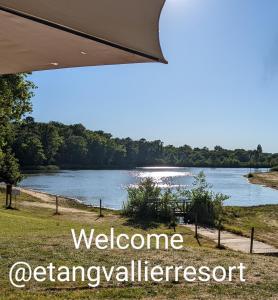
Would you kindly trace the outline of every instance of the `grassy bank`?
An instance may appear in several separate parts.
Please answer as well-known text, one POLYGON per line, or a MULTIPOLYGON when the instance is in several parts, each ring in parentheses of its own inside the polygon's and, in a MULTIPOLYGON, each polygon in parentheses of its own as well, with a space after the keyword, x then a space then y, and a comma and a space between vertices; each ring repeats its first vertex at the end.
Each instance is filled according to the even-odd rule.
POLYGON ((278 189, 278 172, 276 171, 270 171, 272 172, 267 172, 253 173, 249 174, 248 179, 251 183, 263 185, 271 188, 278 189))
POLYGON ((98 233, 108 233, 113 226, 118 234, 123 232, 128 234, 141 233, 145 236, 148 232, 173 234, 173 230, 163 226, 154 227, 144 230, 137 226, 132 226, 115 212, 111 211, 104 211, 104 218, 99 218, 96 210, 84 206, 76 207, 71 207, 71 202, 61 202, 62 207, 61 215, 54 215, 54 205, 50 204, 26 194, 21 195, 16 204, 17 210, 7 210, 1 207, 4 202, 4 195, 0 193, 0 286, 0 299, 132 299, 278 299, 278 290, 277 257, 267 257, 243 254, 226 250, 218 250, 211 241, 201 238, 197 241, 190 230, 183 227, 178 227, 176 232, 183 233, 185 242, 183 250, 177 251, 153 250, 149 251, 121 250, 117 249, 111 250, 75 250, 70 233, 71 228, 78 230, 82 228, 89 229, 94 227, 98 233), (28 283, 26 290, 17 290, 11 287, 8 280, 8 271, 12 264, 18 261, 28 261, 32 266, 52 264, 71 266, 75 264, 84 266, 97 265, 111 266, 128 265, 132 259, 148 260, 154 264, 169 265, 192 265, 196 267, 207 264, 209 267, 237 265, 241 262, 247 266, 246 283, 235 282, 218 284, 214 282, 209 283, 193 283, 175 282, 155 284, 136 283, 132 284, 102 283, 100 287, 95 289, 89 289, 85 283, 57 283, 45 282, 40 284, 28 283))
POLYGON ((264 206, 244 207, 225 207, 224 228, 229 231, 246 236, 250 236, 251 227, 255 227, 255 239, 265 242, 278 248, 278 205, 262 205, 264 206))

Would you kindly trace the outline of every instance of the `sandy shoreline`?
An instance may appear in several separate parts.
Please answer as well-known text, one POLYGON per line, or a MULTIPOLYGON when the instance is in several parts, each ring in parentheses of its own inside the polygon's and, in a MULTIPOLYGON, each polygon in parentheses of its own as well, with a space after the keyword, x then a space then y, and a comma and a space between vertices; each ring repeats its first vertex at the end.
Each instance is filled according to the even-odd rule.
POLYGON ((56 201, 56 196, 66 200, 82 204, 86 205, 82 201, 76 198, 66 197, 68 196, 57 195, 46 192, 36 190, 28 188, 24 188, 20 187, 19 189, 23 192, 30 195, 38 198, 42 200, 47 202, 56 201))
POLYGON ((257 184, 270 188, 277 190, 278 190, 278 172, 262 172, 260 173, 252 173, 252 177, 248 177, 249 182, 253 184, 257 184))
MULTIPOLYGON (((39 207, 44 208, 55 209, 56 207, 56 196, 54 195, 43 192, 33 190, 24 188, 20 188, 20 191, 41 201, 36 202, 29 202, 25 201, 21 203, 22 205, 27 206, 39 207)), ((64 207, 62 201, 71 201, 72 204, 81 204, 81 201, 80 201, 76 199, 64 197, 60 196, 62 197, 59 197, 60 200, 59 211, 63 212, 78 213, 84 213, 91 214, 91 212, 85 210, 72 207, 64 207)))
MULTIPOLYGON (((63 212, 76 213, 95 214, 95 212, 92 212, 92 209, 98 209, 100 206, 87 204, 77 198, 73 198, 65 196, 61 196, 48 193, 31 189, 25 188, 20 187, 19 190, 23 193, 30 196, 38 199, 38 202, 21 202, 22 205, 28 206, 39 207, 43 208, 56 209, 56 196, 58 196, 59 204, 59 211, 63 212)), ((115 209, 109 208, 103 206, 102 210, 119 211, 115 209)))

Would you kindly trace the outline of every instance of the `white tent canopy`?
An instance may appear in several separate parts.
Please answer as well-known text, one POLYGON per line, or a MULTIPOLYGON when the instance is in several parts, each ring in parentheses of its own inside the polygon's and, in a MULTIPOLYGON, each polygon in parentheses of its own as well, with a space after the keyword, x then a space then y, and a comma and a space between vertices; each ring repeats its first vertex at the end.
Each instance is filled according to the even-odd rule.
POLYGON ((148 62, 156 61, 166 63, 161 50, 159 39, 159 19, 165 0, 28 0, 0 0, 0 74, 4 74, 71 67, 148 62))

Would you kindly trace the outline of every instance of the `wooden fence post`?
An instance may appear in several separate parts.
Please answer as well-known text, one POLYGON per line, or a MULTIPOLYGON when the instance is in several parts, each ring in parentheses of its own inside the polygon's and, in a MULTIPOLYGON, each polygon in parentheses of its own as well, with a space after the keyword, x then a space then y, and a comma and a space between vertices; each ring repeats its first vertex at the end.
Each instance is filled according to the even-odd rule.
POLYGON ((198 238, 198 222, 197 213, 195 213, 195 238, 198 238))
POLYGON ((6 208, 8 208, 8 185, 6 185, 6 208))
POLYGON ((58 197, 56 194, 56 213, 54 214, 58 215, 59 213, 59 208, 58 197))
POLYGON ((9 208, 12 209, 12 184, 11 187, 9 198, 9 208))
POLYGON ((250 249, 250 254, 254 253, 253 252, 253 248, 254 234, 254 230, 255 230, 253 226, 251 230, 251 234, 250 249))
POLYGON ((220 250, 221 246, 221 221, 219 221, 218 228, 218 247, 220 250))
POLYGON ((99 206, 99 217, 103 217, 102 210, 102 199, 100 199, 99 206))
POLYGON ((175 233, 176 231, 176 219, 175 212, 175 208, 173 208, 173 213, 172 211, 173 216, 172 225, 175 233))
POLYGON ((183 214, 184 224, 186 221, 185 219, 186 215, 186 211, 185 204, 185 200, 183 200, 183 214))
POLYGON ((12 207, 12 186, 11 184, 7 184, 6 187, 6 207, 7 209, 11 209, 12 207))

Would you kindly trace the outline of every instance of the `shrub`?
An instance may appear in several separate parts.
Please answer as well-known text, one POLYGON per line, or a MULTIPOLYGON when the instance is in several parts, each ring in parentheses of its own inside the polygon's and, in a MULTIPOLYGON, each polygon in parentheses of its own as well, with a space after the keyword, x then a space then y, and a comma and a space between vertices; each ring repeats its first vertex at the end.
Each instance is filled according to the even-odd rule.
POLYGON ((175 223, 176 221, 174 211, 175 207, 182 206, 178 198, 186 199, 189 203, 187 206, 187 219, 191 222, 195 221, 196 215, 199 224, 208 225, 215 225, 222 221, 223 207, 223 202, 230 197, 219 193, 214 193, 210 190, 211 186, 207 183, 205 174, 202 172, 195 177, 192 189, 179 190, 175 192, 169 189, 163 192, 150 177, 140 182, 139 186, 128 188, 128 199, 123 208, 123 214, 132 220, 138 222, 148 222, 152 221, 168 223, 175 223))
POLYGON ((188 213, 187 217, 190 222, 195 222, 196 216, 198 224, 208 225, 212 226, 217 224, 222 221, 223 208, 223 204, 229 197, 220 193, 214 193, 210 190, 212 186, 207 183, 206 178, 204 172, 200 172, 195 178, 192 190, 185 190, 180 192, 181 195, 186 197, 189 202, 188 209, 188 213))
POLYGON ((58 166, 54 165, 49 165, 45 167, 46 169, 46 171, 59 171, 60 169, 58 166))
POLYGON ((128 188, 128 199, 123 208, 123 214, 128 217, 136 221, 150 221, 165 222, 169 222, 173 221, 174 216, 173 215, 173 201, 175 201, 175 196, 169 189, 163 194, 161 190, 151 178, 148 178, 142 181, 141 181, 138 187, 132 187, 128 188))

